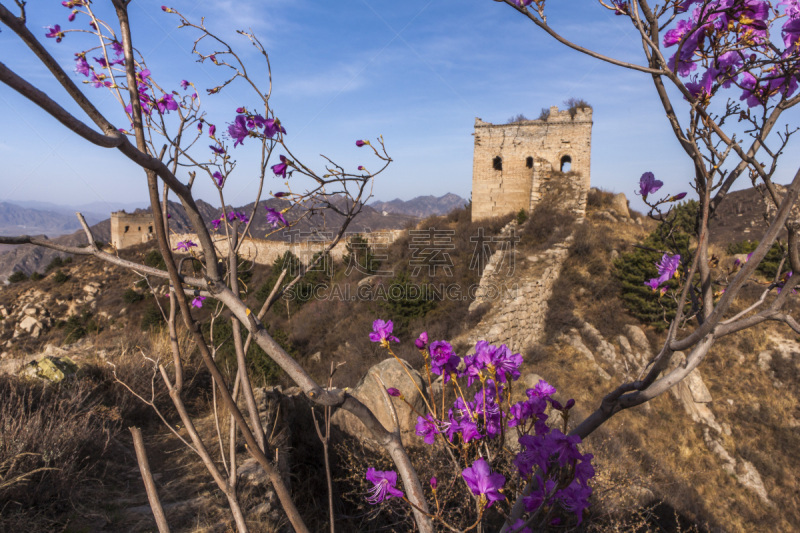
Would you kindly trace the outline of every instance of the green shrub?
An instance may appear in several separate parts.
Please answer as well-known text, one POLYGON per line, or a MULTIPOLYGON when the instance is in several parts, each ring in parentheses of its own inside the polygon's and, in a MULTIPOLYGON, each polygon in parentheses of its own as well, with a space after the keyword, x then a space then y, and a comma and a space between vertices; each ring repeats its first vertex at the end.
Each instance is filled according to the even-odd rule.
POLYGON ((518 225, 520 225, 524 224, 528 217, 526 212, 524 209, 520 209, 516 216, 516 220, 518 225))
POLYGON ((366 238, 358 234, 349 237, 346 247, 346 252, 343 256, 343 262, 345 266, 367 274, 374 274, 378 270, 380 263, 375 257, 374 253, 366 238))
POLYGON ((57 255, 45 268, 45 273, 48 273, 55 269, 60 268, 72 262, 72 257, 63 258, 57 255))
POLYGON ((64 344, 71 344, 85 337, 89 334, 98 332, 100 328, 90 312, 84 310, 83 314, 70 316, 67 320, 59 323, 58 326, 64 329, 65 333, 64 344))
POLYGON ((134 304, 144 299, 144 295, 133 289, 129 287, 123 294, 122 298, 125 303, 130 304, 134 304))
POLYGON ((11 283, 16 283, 20 282, 25 281, 29 278, 28 277, 24 272, 20 271, 15 271, 8 277, 8 281, 11 283))
POLYGON ((33 281, 38 281, 42 279, 43 279, 44 276, 38 272, 33 272, 30 277, 30 280, 33 281))
POLYGON ((162 255, 159 250, 155 249, 151 250, 145 255, 144 262, 145 265, 153 268, 157 268, 162 270, 166 270, 166 266, 165 261, 162 255))
MULTIPOLYGON (((280 368, 255 342, 251 342, 246 355, 246 359, 248 366, 248 372, 258 385, 275 385, 282 373, 280 368)), ((233 334, 230 320, 220 319, 214 322, 213 334, 214 342, 218 347, 215 356, 216 360, 220 362, 220 368, 227 369, 234 374, 237 367, 236 354, 232 336, 233 334)), ((289 354, 296 359, 299 355, 290 342, 287 333, 279 328, 269 325, 268 330, 273 339, 289 354)), ((210 323, 204 323, 202 327, 205 335, 208 336, 211 327, 210 323)), ((243 346, 247 335, 245 328, 241 328, 241 336, 243 346)), ((231 375, 231 379, 235 376, 231 375)))
POLYGON ((154 303, 150 303, 145 309, 140 324, 141 330, 147 331, 159 329, 165 325, 165 320, 158 306, 154 303))
MULTIPOLYGON (((693 252, 690 247, 691 235, 694 231, 698 209, 697 201, 689 201, 675 207, 669 215, 666 223, 660 226, 648 236, 642 244, 629 253, 621 254, 614 264, 614 274, 621 284, 622 291, 621 298, 627 310, 640 321, 653 325, 661 331, 675 315, 677 310, 677 303, 668 296, 662 296, 645 285, 648 280, 657 277, 657 265, 665 252, 682 255, 682 262, 690 257, 693 252)), ((674 279, 666 283, 667 288, 672 290, 678 287, 678 281, 674 279)))
POLYGON ((70 277, 61 270, 57 270, 54 275, 53 278, 54 281, 59 284, 63 284, 64 283, 70 279, 70 277))

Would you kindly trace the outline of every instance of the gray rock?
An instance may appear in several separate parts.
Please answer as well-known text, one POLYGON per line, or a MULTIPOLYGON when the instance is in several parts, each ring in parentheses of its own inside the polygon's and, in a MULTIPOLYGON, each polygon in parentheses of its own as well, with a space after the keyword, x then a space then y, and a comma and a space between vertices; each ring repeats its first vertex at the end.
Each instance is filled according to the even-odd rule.
MULTIPOLYGON (((420 438, 414 433, 418 415, 405 403, 408 402, 419 413, 428 412, 421 391, 427 395, 426 385, 418 372, 405 362, 401 364, 396 358, 389 358, 372 367, 357 385, 350 394, 366 405, 371 410, 386 429, 393 431, 397 429, 391 406, 396 410, 400 433, 404 443, 413 444, 421 443, 420 438), (406 401, 385 394, 384 386, 398 389, 406 401), (382 384, 375 378, 380 378, 382 384)), ((383 449, 365 435, 367 431, 361 421, 352 414, 343 410, 338 410, 331 420, 344 432, 360 440, 373 449, 383 449)))
POLYGON ((628 206, 628 201, 624 193, 618 193, 612 197, 611 204, 611 209, 621 216, 626 218, 630 217, 628 206))

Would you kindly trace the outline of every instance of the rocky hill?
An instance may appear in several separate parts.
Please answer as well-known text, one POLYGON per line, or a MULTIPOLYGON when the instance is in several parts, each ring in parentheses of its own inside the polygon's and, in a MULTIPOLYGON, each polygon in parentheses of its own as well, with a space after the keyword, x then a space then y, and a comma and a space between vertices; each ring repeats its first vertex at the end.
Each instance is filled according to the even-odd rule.
MULTIPOLYGON (((474 238, 479 227, 471 224, 468 211, 461 210, 432 222, 436 228, 449 231, 451 270, 412 272, 416 255, 406 238, 380 251, 380 273, 345 272, 344 265, 335 265, 327 280, 371 295, 397 283, 472 288, 440 300, 325 299, 289 302, 266 317, 273 334, 319 381, 327 378, 331 363, 348 362, 335 373, 334 386, 349 387, 364 403, 381 410, 380 390, 364 377, 373 365, 382 376, 406 376, 367 336, 376 317, 394 320, 400 341, 394 351, 418 370, 424 363, 410 341, 425 329, 433 339, 450 339, 460 356, 470 352, 479 338, 505 344, 525 357, 522 381, 530 386, 543 377, 559 389, 559 400, 576 399, 569 424, 592 412, 615 385, 638 375, 665 338, 657 326, 641 323, 626 311, 614 273, 614 260, 629 251, 653 229, 652 222, 628 210, 623 196, 591 192, 584 221, 580 223, 544 202, 522 226, 508 219, 480 227, 490 243, 515 242, 515 246, 497 248, 476 264, 474 238)), ((595 457, 594 501, 586 520, 588 531, 800 531, 800 502, 796 472, 800 471, 800 342, 785 327, 770 325, 721 338, 705 361, 685 382, 645 405, 618 414, 583 444, 595 457)), ((157 301, 163 302, 164 284, 152 282, 156 297, 150 296, 139 276, 88 258, 77 258, 39 280, 16 283, 0 291, 0 372, 38 372, 30 362, 68 357, 79 366, 101 357, 103 365, 122 364, 140 353, 170 360, 167 336, 158 330, 157 301)), ((167 515, 178 523, 193 512, 223 530, 229 519, 218 498, 197 499, 198 487, 216 493, 196 472, 179 468, 153 454, 156 473, 170 472, 167 515)), ((308 403, 295 391, 263 389, 258 404, 278 406, 288 419, 286 453, 296 470, 320 462, 303 456, 316 438, 306 421, 308 403)), ((105 522, 88 530, 152 531, 143 493, 130 494, 135 467, 130 478, 108 473, 103 481, 113 511, 103 515, 105 522)), ((355 515, 363 495, 360 484, 348 485, 347 478, 366 460, 349 449, 336 457, 342 508, 355 515)), ((255 306, 255 293, 270 276, 269 267, 257 267, 246 282, 255 306)), ((401 432, 413 450, 415 416, 400 409, 401 432)), ((308 480, 325 479, 321 470, 301 470, 295 490, 312 490, 308 480)), ((149 245, 122 251, 129 260, 148 261, 149 245)), ((341 431, 360 437, 361 426, 339 419, 341 431)), ((149 392, 151 374, 141 357, 136 368, 148 370, 138 383, 149 392)), ((205 418, 202 425, 211 439, 216 434, 212 418, 205 418)), ((250 467, 241 483, 262 483, 250 467)), ((346 524, 353 530, 369 531, 370 521, 346 524)), ((271 375, 270 384, 290 385, 283 376, 271 375)), ((315 506, 313 498, 301 498, 305 513, 315 506)), ((398 514, 394 528, 403 531, 407 523, 398 514)), ((254 497, 252 515, 267 496, 254 497)), ((413 403, 418 401, 411 389, 402 393, 413 403)), ((754 295, 762 286, 757 278, 751 287, 754 295)), ((788 312, 796 313, 800 307, 793 299, 788 312)), ((720 256, 721 269, 734 257, 720 256)), ((378 411, 380 420, 391 421, 393 417, 378 411)), ((188 454, 171 462, 191 461, 188 454)), ((157 440, 166 443, 166 429, 157 440)), ((180 446, 172 439, 170 453, 180 446)), ((259 367, 265 376, 270 366, 259 367)))
MULTIPOLYGON (((81 227, 74 213, 68 213, 23 207, 12 203, 0 202, 0 235, 14 236, 21 235, 41 235, 56 236, 73 233, 81 227)), ((99 221, 87 216, 87 220, 91 223, 99 221)))

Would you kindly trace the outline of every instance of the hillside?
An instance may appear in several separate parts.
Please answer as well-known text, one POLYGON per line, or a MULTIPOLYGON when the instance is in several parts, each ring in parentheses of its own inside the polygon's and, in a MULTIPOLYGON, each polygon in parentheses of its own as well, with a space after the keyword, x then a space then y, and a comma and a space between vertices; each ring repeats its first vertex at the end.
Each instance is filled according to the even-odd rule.
MULTIPOLYGON (((459 355, 469 353, 477 339, 506 344, 525 358, 522 381, 533 384, 541 377, 557 387, 560 401, 577 400, 570 424, 592 411, 615 385, 636 375, 664 340, 657 323, 643 324, 626 310, 614 264, 654 229, 654 222, 623 209, 612 195, 593 190, 582 225, 544 201, 521 226, 508 218, 474 225, 467 209, 422 221, 418 227, 449 231, 448 264, 415 271, 415 251, 408 237, 374 252, 379 264, 371 271, 350 271, 340 263, 305 280, 310 287, 327 284, 360 297, 353 300, 324 291, 325 298, 295 298, 274 308, 265 319, 273 336, 320 381, 327 380, 331 363, 347 362, 334 375, 333 385, 357 390, 367 370, 386 356, 368 337, 374 318, 393 320, 399 341, 394 352, 419 369, 423 361, 410 341, 425 329, 432 339, 450 339, 459 355), (391 286, 459 287, 443 296, 380 298, 391 286), (495 247, 474 265, 478 229, 493 243, 518 237, 514 248, 495 247)), ((595 457, 594 498, 581 531, 797 531, 800 527, 800 501, 795 473, 800 471, 800 378, 800 343, 787 329, 772 325, 723 338, 685 383, 645 405, 618 414, 583 444, 595 457)), ((0 291, 0 374, 14 362, 45 354, 68 355, 98 376, 113 363, 143 391, 149 391, 151 372, 142 355, 169 362, 169 346, 155 304, 137 275, 89 258, 79 258, 55 268, 42 280, 16 283, 0 291)), ((140 409, 135 416, 148 420, 153 471, 166 476, 160 482, 173 524, 185 524, 185 516, 198 516, 208 528, 224 529, 231 518, 205 472, 191 469, 192 454, 182 454, 180 444, 140 409), (201 489, 215 496, 200 502, 195 496, 201 489)), ((363 504, 363 464, 389 465, 336 434, 335 476, 343 530, 368 531, 408 528, 407 516, 399 512, 383 521, 363 504)), ((152 531, 153 527, 132 461, 123 463, 134 473, 120 474, 112 467, 90 475, 103 476, 105 509, 88 530, 152 531)), ((308 495, 325 494, 318 442, 307 421, 286 425, 293 471, 302 511, 311 517, 312 530, 324 530, 323 504, 308 495)), ((299 420, 304 400, 292 396, 287 379, 256 352, 248 355, 261 385, 281 385, 286 401, 280 405, 299 420)), ((258 267, 246 276, 249 305, 256 309, 276 277, 270 267, 258 267)), ((216 439, 210 401, 199 401, 193 408, 208 439, 216 439)), ((195 366, 192 398, 208 398, 207 375, 195 366)), ((123 258, 152 263, 150 245, 122 251, 123 258)), ((438 460, 424 448, 412 458, 427 469, 438 460)), ((274 514, 256 515, 258 527, 266 530, 274 525, 274 514)), ((269 493, 260 488, 248 503, 253 513, 269 493)), ((165 294, 164 283, 152 282, 158 296, 165 294)), ((723 255, 719 263, 724 269, 734 258, 723 255)), ((131 449, 123 434, 113 442, 131 449)), ((196 316, 205 317, 212 306, 205 306, 196 316)), ((799 304, 791 300, 789 312, 796 312, 799 304)), ((130 406, 118 416, 132 417, 130 406)), ((747 290, 758 291, 761 278, 747 290)), ((108 380, 103 387, 119 387, 108 380)))

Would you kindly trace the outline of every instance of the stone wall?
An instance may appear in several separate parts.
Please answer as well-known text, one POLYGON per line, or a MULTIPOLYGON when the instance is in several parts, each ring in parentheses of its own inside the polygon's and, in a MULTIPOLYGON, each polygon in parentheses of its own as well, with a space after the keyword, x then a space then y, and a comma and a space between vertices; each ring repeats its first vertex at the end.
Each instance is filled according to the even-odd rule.
POLYGON ((111 212, 110 223, 111 244, 118 249, 122 249, 149 241, 154 238, 154 223, 151 214, 136 215, 127 213, 123 210, 118 212, 111 212))
POLYGON ((472 219, 477 220, 517 212, 522 209, 529 212, 542 198, 546 191, 546 185, 554 179, 571 181, 573 189, 582 191, 582 209, 585 204, 585 195, 590 183, 590 169, 592 112, 590 108, 576 109, 574 115, 567 110, 559 111, 557 107, 551 107, 549 117, 545 120, 531 120, 499 125, 488 123, 476 118, 474 135, 475 139, 473 169, 472 208, 472 219), (554 174, 561 171, 564 162, 569 162, 571 172, 554 174))
MULTIPOLYGON (((293 243, 248 238, 239 249, 239 255, 244 259, 260 264, 270 265, 278 258, 283 256, 289 250, 300 259, 302 263, 307 264, 312 260, 315 254, 325 249, 328 245, 329 241, 309 241, 293 243)), ((388 245, 392 243, 404 234, 405 230, 385 230, 366 233, 362 235, 371 246, 380 245, 388 245)), ((229 249, 229 243, 226 237, 220 234, 213 234, 212 238, 216 249, 219 256, 227 256, 229 249)), ((196 234, 171 234, 170 239, 170 245, 173 250, 179 242, 189 240, 198 242, 196 234)), ((330 252, 333 260, 341 260, 346 253, 346 241, 344 237, 330 252)))

